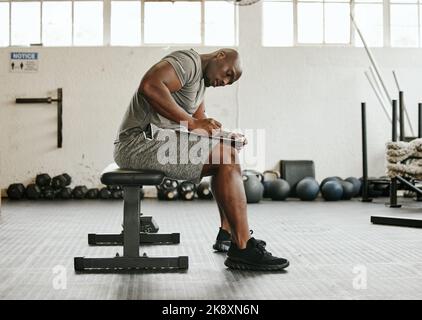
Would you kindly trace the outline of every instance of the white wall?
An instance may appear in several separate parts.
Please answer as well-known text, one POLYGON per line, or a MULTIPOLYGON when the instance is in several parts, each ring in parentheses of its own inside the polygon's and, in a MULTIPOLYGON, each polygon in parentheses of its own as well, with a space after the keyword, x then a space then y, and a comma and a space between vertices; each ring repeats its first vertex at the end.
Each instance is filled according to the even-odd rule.
MULTIPOLYGON (((368 101, 369 149, 370 175, 384 175, 384 143, 389 139, 391 128, 362 73, 370 64, 363 48, 330 47, 261 48, 260 5, 240 8, 240 22, 239 50, 242 56, 244 73, 240 81, 232 87, 209 89, 206 95, 207 112, 231 128, 236 127, 236 104, 240 107, 240 125, 244 128, 265 128, 267 133, 265 168, 277 167, 279 159, 311 159, 315 161, 318 180, 330 175, 349 176, 361 176, 360 101, 368 101)), ((48 172, 52 175, 67 172, 73 176, 75 183, 97 186, 99 173, 112 159, 113 140, 125 109, 144 72, 161 57, 176 48, 144 47, 132 48, 43 48, 33 47, 24 50, 40 52, 40 71, 35 74, 13 74, 8 71, 9 53, 22 48, 0 48, 0 187, 5 188, 14 181, 29 183, 37 173, 48 172), (57 87, 62 87, 64 92, 64 126, 63 149, 56 149, 56 108, 52 105, 15 105, 15 97, 42 97, 54 94, 57 87)), ((396 69, 406 94, 406 100, 416 130, 417 101, 422 101, 420 82, 422 75, 422 49, 374 49, 374 54, 381 68, 391 92, 396 94, 391 72, 396 69)), ((200 52, 212 51, 217 48, 195 48, 200 52)))

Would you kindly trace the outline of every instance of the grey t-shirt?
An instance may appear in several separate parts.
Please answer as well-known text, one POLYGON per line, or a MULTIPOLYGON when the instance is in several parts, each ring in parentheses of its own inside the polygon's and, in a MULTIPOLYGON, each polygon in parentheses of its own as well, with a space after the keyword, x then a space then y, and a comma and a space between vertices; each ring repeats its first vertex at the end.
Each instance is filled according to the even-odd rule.
MULTIPOLYGON (((186 50, 175 51, 164 57, 161 61, 166 61, 172 65, 180 81, 182 86, 180 90, 171 94, 176 103, 188 113, 193 114, 204 99, 205 87, 202 70, 200 55, 192 49, 186 50)), ((176 128, 181 125, 176 122, 172 121, 159 114, 150 104, 142 93, 137 90, 133 96, 129 105, 125 113, 117 135, 116 144, 119 140, 123 140, 126 135, 134 130, 144 131, 150 123, 162 128, 176 128)))

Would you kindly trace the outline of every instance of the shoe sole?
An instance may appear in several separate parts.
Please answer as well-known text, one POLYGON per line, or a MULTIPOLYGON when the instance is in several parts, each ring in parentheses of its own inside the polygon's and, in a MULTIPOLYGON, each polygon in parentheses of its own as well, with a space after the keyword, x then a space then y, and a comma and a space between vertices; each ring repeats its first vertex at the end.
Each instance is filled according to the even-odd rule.
MULTIPOLYGON (((213 245, 213 249, 219 252, 228 252, 229 248, 230 248, 230 244, 225 244, 221 242, 217 242, 213 245)), ((263 244, 265 248, 266 244, 264 241, 260 240, 258 241, 261 241, 263 244)))
POLYGON ((219 252, 228 252, 230 245, 229 245, 222 243, 217 242, 213 245, 213 249, 219 252))
POLYGON ((228 268, 237 270, 241 270, 262 271, 277 271, 282 270, 288 267, 289 266, 289 262, 287 261, 286 263, 279 265, 257 265, 248 263, 241 261, 237 261, 230 258, 227 258, 224 263, 228 268))

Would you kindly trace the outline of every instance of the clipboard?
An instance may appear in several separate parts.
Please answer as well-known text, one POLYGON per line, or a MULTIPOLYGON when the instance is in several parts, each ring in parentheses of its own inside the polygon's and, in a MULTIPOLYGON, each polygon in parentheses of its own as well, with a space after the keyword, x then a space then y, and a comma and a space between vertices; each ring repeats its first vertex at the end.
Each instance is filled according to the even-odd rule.
POLYGON ((201 134, 196 132, 188 131, 187 129, 175 128, 174 130, 177 132, 190 134, 193 135, 204 137, 214 140, 218 140, 221 142, 226 143, 230 143, 233 147, 238 146, 244 146, 245 144, 246 139, 247 138, 243 137, 236 139, 236 138, 232 136, 232 135, 236 134, 234 132, 226 131, 219 131, 217 135, 209 135, 201 134))

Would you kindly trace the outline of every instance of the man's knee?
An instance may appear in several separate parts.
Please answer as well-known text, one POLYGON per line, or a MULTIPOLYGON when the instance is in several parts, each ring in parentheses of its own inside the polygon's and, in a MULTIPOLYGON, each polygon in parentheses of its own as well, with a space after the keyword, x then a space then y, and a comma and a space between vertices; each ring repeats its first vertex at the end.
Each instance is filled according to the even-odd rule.
POLYGON ((239 165, 239 161, 238 154, 236 149, 227 144, 221 143, 220 143, 214 147, 211 154, 211 162, 212 164, 223 165, 239 165))

